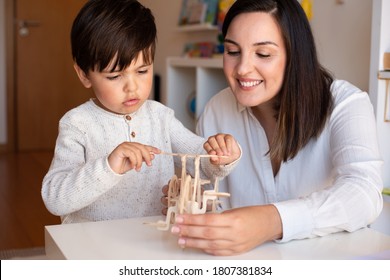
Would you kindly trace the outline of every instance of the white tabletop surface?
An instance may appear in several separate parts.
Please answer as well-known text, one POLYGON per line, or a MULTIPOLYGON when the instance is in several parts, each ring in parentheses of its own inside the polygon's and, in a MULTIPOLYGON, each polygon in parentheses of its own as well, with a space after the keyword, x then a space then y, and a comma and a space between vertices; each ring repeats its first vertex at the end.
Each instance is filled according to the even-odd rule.
POLYGON ((374 223, 370 225, 370 228, 374 229, 383 233, 390 235, 390 196, 388 195, 384 195, 383 198, 384 202, 382 211, 378 218, 374 221, 374 223))
POLYGON ((111 259, 118 260, 125 259, 148 260, 152 259, 185 260, 194 259, 198 260, 211 259, 265 259, 269 260, 288 259, 299 259, 303 260, 318 259, 326 260, 333 259, 390 259, 390 236, 369 228, 364 228, 353 233, 343 232, 317 238, 291 241, 283 244, 272 242, 266 243, 246 253, 230 257, 217 257, 209 255, 197 250, 187 248, 183 249, 177 245, 177 238, 168 231, 159 231, 154 227, 143 223, 148 222, 156 222, 164 217, 145 217, 132 219, 46 226, 45 229, 45 243, 47 258, 52 259, 73 259, 78 260, 85 259, 94 260, 111 259))

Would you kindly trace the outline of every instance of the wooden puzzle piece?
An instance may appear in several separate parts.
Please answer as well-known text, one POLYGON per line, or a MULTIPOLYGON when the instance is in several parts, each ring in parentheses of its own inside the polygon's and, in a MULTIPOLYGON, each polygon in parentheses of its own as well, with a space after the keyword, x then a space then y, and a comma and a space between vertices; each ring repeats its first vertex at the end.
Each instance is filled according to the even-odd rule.
POLYGON ((168 191, 167 195, 168 207, 165 221, 161 220, 155 223, 150 223, 150 225, 156 226, 160 230, 165 231, 169 229, 170 225, 174 223, 175 216, 178 214, 190 213, 188 214, 201 214, 206 213, 208 205, 211 205, 211 212, 216 212, 217 206, 220 202, 217 198, 222 197, 230 197, 230 194, 218 191, 219 178, 217 176, 213 184, 214 188, 211 190, 206 190, 202 192, 202 186, 206 184, 210 184, 211 180, 205 180, 200 178, 200 159, 203 157, 213 157, 213 155, 196 155, 172 153, 162 153, 162 154, 181 157, 182 167, 181 178, 178 178, 175 174, 171 179, 168 185, 168 191), (195 174, 193 178, 187 173, 186 169, 187 159, 189 158, 194 158, 195 170, 195 174))

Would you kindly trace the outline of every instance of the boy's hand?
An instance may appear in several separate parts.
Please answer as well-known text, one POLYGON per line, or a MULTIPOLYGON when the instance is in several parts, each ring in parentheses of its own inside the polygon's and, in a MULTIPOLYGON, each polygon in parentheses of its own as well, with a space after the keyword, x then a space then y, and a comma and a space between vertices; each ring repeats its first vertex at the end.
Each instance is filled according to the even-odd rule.
POLYGON ((159 154, 161 151, 157 148, 150 146, 134 142, 124 142, 116 147, 108 157, 108 162, 110 166, 113 171, 119 174, 123 174, 130 170, 134 169, 139 172, 144 161, 148 166, 152 166, 152 161, 154 158, 154 154, 159 154))
POLYGON ((210 160, 212 164, 219 165, 224 165, 229 164, 238 159, 241 155, 241 151, 238 144, 232 135, 219 133, 218 135, 210 136, 203 146, 209 155, 216 155, 220 157, 211 157, 210 160))

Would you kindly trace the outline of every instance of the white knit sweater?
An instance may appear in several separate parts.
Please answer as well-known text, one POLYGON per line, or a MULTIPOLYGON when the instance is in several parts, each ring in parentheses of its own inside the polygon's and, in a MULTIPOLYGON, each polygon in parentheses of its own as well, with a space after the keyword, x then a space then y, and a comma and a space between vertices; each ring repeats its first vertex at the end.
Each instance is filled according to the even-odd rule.
MULTIPOLYGON (((55 215, 61 216, 63 223, 104 220, 155 215, 161 214, 162 206, 160 202, 162 186, 168 183, 174 172, 175 166, 180 168, 180 158, 157 154, 150 168, 144 164, 140 172, 132 170, 123 175, 115 174, 109 166, 107 160, 108 156, 116 146, 125 141, 131 141, 154 146, 165 152, 174 152, 192 154, 204 154, 203 144, 206 140, 196 135, 184 127, 174 116, 173 110, 157 102, 148 99, 139 110, 131 115, 131 120, 127 122, 124 116, 108 112, 97 106, 90 100, 65 114, 59 124, 59 134, 57 139, 54 157, 50 168, 43 181, 42 192, 43 200, 48 210, 55 215)), ((236 163, 225 166, 215 166, 206 158, 201 161, 202 177, 215 178, 212 176, 225 177, 234 167, 236 163)), ((193 160, 188 159, 187 170, 193 175, 193 160)))

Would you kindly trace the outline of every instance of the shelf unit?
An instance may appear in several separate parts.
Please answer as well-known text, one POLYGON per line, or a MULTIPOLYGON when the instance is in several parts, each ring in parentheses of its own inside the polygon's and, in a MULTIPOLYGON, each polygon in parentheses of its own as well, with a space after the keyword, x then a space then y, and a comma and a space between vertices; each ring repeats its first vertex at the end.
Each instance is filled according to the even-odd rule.
POLYGON ((175 116, 190 130, 195 131, 196 123, 203 111, 204 107, 211 97, 228 86, 223 71, 223 67, 222 58, 195 58, 169 57, 167 60, 167 106, 171 108, 175 111, 175 116), (189 106, 192 96, 195 96, 195 113, 192 114, 189 106))

